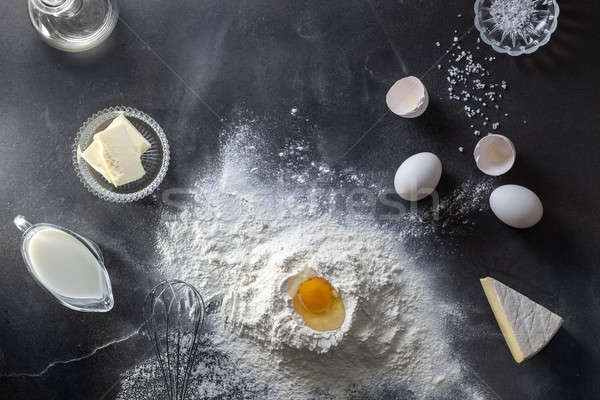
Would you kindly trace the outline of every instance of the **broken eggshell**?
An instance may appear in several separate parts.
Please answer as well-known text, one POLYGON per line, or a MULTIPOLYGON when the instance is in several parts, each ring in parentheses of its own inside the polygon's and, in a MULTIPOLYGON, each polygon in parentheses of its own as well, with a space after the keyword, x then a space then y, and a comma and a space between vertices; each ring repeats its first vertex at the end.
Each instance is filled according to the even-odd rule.
POLYGON ((495 176, 501 175, 509 171, 512 167, 515 161, 516 155, 516 150, 514 145, 510 139, 502 135, 496 134, 491 134, 480 139, 476 146, 473 153, 477 167, 483 172, 488 175, 495 176))
POLYGON ((387 93, 386 98, 387 105, 392 112, 404 118, 414 118, 419 116, 424 113, 427 108, 429 101, 428 93, 422 82, 417 77, 409 76, 396 81, 392 86, 387 93))

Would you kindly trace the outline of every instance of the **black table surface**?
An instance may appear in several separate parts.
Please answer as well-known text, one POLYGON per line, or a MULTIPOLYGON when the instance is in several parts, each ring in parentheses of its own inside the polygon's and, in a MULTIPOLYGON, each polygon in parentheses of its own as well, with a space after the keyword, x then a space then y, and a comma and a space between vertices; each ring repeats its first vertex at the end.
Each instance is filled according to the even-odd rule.
MULTIPOLYGON (((160 278, 150 272, 157 258, 152 239, 162 207, 161 195, 166 189, 188 185, 219 154, 218 132, 242 113, 274 121, 273 141, 279 141, 291 133, 285 128, 292 105, 311 121, 311 131, 318 130, 322 155, 334 164, 376 173, 391 182, 398 163, 413 153, 430 150, 445 162, 440 194, 445 195, 467 178, 485 179, 475 168, 471 154, 476 139, 459 102, 449 101, 444 69, 431 68, 450 46, 455 29, 467 49, 473 47, 478 33, 473 28, 473 2, 469 0, 230 1, 158 0, 121 2, 121 19, 111 37, 98 48, 83 54, 64 54, 43 44, 31 27, 24 0, 3 0, 0 11, 0 398, 4 399, 75 399, 114 398, 119 389, 118 375, 142 359, 148 347, 141 337, 110 344, 134 331, 141 321, 140 310, 146 292, 160 278), (103 108, 120 104, 134 106, 153 116, 167 132, 172 148, 172 166, 157 193, 133 204, 119 205, 102 201, 85 190, 74 173, 70 154, 74 134, 86 117, 103 108), (61 306, 40 289, 27 273, 19 251, 20 236, 11 220, 19 213, 34 222, 50 222, 69 227, 98 242, 105 253, 117 301, 114 310, 105 314, 76 313, 61 306), (392 82, 408 74, 423 76, 431 97, 430 110, 417 120, 405 120, 386 112, 385 94, 392 82)), ((521 231, 508 228, 487 211, 477 216, 475 227, 455 237, 441 234, 416 246, 438 246, 435 262, 444 297, 465 307, 466 321, 452 340, 452 349, 500 399, 600 399, 600 273, 599 155, 600 4, 597 0, 562 1, 558 28, 548 44, 532 55, 512 57, 481 49, 494 57, 493 73, 511 84, 501 107, 512 116, 503 121, 501 132, 512 138, 518 150, 517 164, 507 175, 494 179, 492 184, 521 183, 538 193, 544 204, 545 218, 534 228, 521 231), (489 274, 530 296, 565 318, 563 328, 540 354, 520 366, 511 359, 477 280, 489 274)))

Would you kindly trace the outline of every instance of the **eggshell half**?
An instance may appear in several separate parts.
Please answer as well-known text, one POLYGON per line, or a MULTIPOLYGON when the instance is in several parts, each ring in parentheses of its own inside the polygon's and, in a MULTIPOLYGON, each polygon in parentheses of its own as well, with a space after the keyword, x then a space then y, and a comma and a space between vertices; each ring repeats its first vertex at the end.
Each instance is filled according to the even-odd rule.
POLYGON ((395 174, 394 183, 395 190, 401 198, 410 201, 417 201, 426 197, 432 193, 438 185, 442 172, 442 165, 440 160, 435 154, 428 152, 422 152, 414 155, 406 159, 400 166, 395 174))
POLYGON ((414 118, 419 116, 424 113, 427 108, 429 100, 428 92, 423 84, 417 77, 409 76, 396 81, 388 91, 386 97, 386 102, 389 109, 394 113, 405 118, 414 118))
POLYGON ((538 196, 532 191, 522 186, 516 185, 504 185, 495 189, 490 196, 490 207, 493 212, 501 221, 510 226, 516 228, 528 228, 537 224, 541 219, 543 215, 543 206, 538 196))
POLYGON ((501 175, 509 171, 512 167, 515 161, 516 155, 516 150, 514 145, 510 139, 502 135, 496 134, 491 134, 480 139, 474 150, 474 156, 477 167, 483 172, 488 175, 495 176, 501 175))

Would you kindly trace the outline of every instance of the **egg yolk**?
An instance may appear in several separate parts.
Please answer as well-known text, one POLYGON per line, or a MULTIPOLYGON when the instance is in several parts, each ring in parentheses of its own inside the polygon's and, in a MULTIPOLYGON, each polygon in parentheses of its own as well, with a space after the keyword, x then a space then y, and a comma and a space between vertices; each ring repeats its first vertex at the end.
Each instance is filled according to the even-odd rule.
POLYGON ((300 298, 302 303, 310 312, 317 313, 324 312, 331 304, 334 299, 334 289, 328 281, 322 278, 314 277, 303 282, 298 290, 298 295, 300 298))

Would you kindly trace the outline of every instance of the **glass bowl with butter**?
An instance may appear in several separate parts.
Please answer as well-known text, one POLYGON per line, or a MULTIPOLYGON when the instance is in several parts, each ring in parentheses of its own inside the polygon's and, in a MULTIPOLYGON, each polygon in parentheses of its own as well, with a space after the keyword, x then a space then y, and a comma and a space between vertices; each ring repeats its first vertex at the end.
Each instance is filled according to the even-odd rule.
POLYGON ((134 108, 122 106, 113 106, 98 112, 88 118, 78 131, 73 148, 73 162, 78 176, 87 190, 101 199, 113 202, 130 202, 138 200, 149 195, 160 185, 167 171, 170 159, 168 142, 162 128, 148 115, 134 108))

